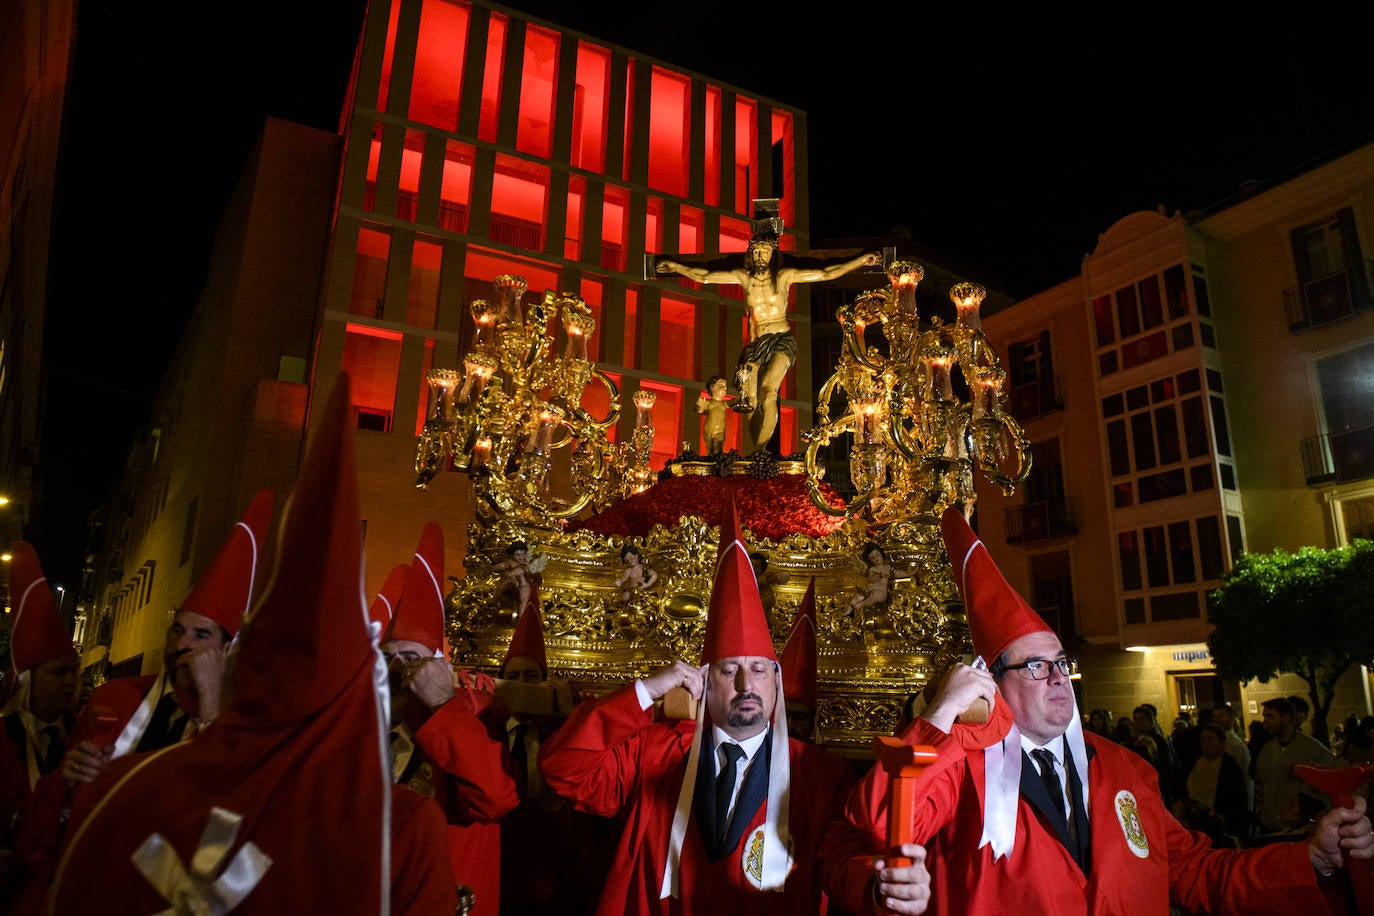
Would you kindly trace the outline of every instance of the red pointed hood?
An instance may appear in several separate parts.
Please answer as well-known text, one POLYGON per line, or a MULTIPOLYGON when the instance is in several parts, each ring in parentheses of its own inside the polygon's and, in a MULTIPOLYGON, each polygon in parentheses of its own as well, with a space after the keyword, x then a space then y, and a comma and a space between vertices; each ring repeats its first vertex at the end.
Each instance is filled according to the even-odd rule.
POLYGON ((75 654, 71 639, 62 622, 34 548, 26 542, 15 543, 10 564, 10 591, 13 608, 11 643, 12 666, 15 674, 20 674, 48 660, 75 654))
POLYGON ((178 609, 202 615, 218 623, 232 636, 236 635, 250 605, 274 503, 273 491, 263 489, 255 495, 243 517, 234 527, 220 550, 192 588, 178 609))
POLYGON ((531 602, 518 618, 511 642, 502 664, 502 670, 513 657, 526 656, 536 659, 546 679, 548 674, 546 651, 541 619, 537 602, 531 602))
POLYGON ((787 641, 782 652, 781 664, 784 695, 787 699, 801 702, 814 711, 817 707, 817 646, 815 616, 815 580, 812 576, 804 597, 794 617, 787 641))
POLYGON ((1021 637, 1036 632, 1052 632, 1050 627, 1006 581, 982 542, 973 532, 959 509, 952 506, 941 516, 942 531, 953 573, 963 601, 975 650, 990 666, 1012 642, 1021 637))
POLYGON ((437 522, 430 522, 423 528, 417 548, 407 573, 404 590, 394 610, 391 626, 384 640, 407 640, 419 643, 435 652, 444 648, 444 605, 442 587, 444 576, 443 562, 444 554, 442 530, 437 522))
POLYGON ((404 591, 409 568, 406 564, 398 564, 389 573, 380 591, 373 600, 368 611, 369 619, 379 625, 381 634, 385 634, 391 622, 392 617, 404 591))
POLYGON ((722 658, 752 656, 776 659, 754 572, 743 539, 732 493, 722 505, 718 557, 705 632, 701 664, 710 664, 722 658))

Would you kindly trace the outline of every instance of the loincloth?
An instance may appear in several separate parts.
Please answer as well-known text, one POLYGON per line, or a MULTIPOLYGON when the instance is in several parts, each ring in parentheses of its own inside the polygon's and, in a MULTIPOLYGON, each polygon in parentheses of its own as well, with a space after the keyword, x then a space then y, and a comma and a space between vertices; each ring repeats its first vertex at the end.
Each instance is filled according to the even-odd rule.
POLYGON ((750 362, 761 368, 767 367, 777 356, 786 356, 788 368, 795 364, 798 347, 796 340, 788 330, 763 335, 747 343, 740 353, 737 363, 737 371, 742 369, 750 362))

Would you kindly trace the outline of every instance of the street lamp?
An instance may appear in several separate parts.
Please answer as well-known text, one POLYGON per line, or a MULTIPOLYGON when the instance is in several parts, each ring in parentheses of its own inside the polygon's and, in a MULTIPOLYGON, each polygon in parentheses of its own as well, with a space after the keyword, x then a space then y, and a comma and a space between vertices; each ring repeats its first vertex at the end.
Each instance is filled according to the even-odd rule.
POLYGON ((59 598, 58 605, 58 613, 61 614, 65 597, 65 590, 62 585, 58 585, 55 587, 59 598))

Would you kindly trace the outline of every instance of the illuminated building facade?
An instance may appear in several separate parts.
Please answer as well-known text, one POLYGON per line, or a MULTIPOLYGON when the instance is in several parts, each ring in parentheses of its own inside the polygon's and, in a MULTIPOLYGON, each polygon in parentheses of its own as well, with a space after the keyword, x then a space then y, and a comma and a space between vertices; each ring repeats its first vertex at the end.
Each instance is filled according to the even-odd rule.
MULTIPOLYGON (((279 512, 293 480, 311 403, 325 399, 341 369, 351 375, 367 552, 367 587, 376 591, 393 564, 409 557, 423 523, 437 519, 447 534, 446 572, 459 576, 472 499, 467 476, 446 472, 420 493, 411 470, 430 368, 456 368, 471 339, 470 300, 491 297, 492 278, 507 273, 525 276, 533 293, 570 290, 588 301, 597 320, 590 355, 617 378, 627 396, 642 387, 656 392, 654 467, 698 441, 702 421, 693 408, 702 379, 730 369, 749 331, 737 287, 706 291, 683 279, 644 279, 645 253, 743 253, 750 233, 750 201, 780 197, 785 249, 809 248, 804 113, 652 59, 489 4, 436 0, 370 4, 344 109, 341 137, 270 120, 221 227, 204 295, 161 390, 149 434, 132 452, 121 490, 106 510, 105 549, 96 562, 93 624, 87 628, 87 661, 109 657, 111 675, 157 670, 170 616, 258 487, 273 488, 279 512)), ((782 392, 782 449, 795 450, 798 430, 810 424, 811 365, 803 358, 782 392)), ((809 301, 803 288, 793 309, 800 352, 810 352, 809 301)), ((738 414, 731 416, 727 448, 739 444, 738 414)), ((627 408, 618 435, 628 438, 636 411, 627 408)))
MULTIPOLYGON (((378 586, 392 564, 408 555, 423 521, 437 517, 449 534, 448 569, 457 570, 471 508, 466 477, 443 473, 426 494, 413 491, 408 470, 425 409, 425 376, 431 368, 457 368, 472 339, 468 302, 492 296, 491 280, 504 273, 523 276, 534 296, 546 289, 574 292, 588 302, 597 321, 589 355, 616 378, 626 396, 643 387, 656 393, 654 468, 701 439, 695 397, 712 374, 728 374, 749 330, 738 287, 703 288, 687 279, 644 279, 645 253, 720 254, 746 250, 752 199, 780 197, 785 249, 808 248, 804 112, 495 5, 457 0, 399 0, 370 7, 345 118, 345 147, 314 362, 312 397, 322 397, 341 368, 350 374, 368 529, 368 582, 378 586)), ((791 452, 810 417, 811 367, 802 359, 783 387, 781 412, 782 452, 791 452)), ((801 352, 810 352, 809 309, 802 290, 793 316, 801 352)), ((739 415, 731 414, 726 448, 739 446, 739 415)), ((625 410, 618 436, 633 429, 634 411, 625 410)))
MULTIPOLYGON (((1028 484, 1008 500, 990 488, 980 491, 978 527, 1001 567, 1084 661, 1086 705, 1128 713, 1137 702, 1152 701, 1161 711, 1213 705, 1224 696, 1253 719, 1264 699, 1307 691, 1295 676, 1241 686, 1221 683, 1206 652, 1207 598, 1241 552, 1337 546, 1370 534, 1374 521, 1374 293, 1369 266, 1374 237, 1374 150, 1371 145, 1195 219, 1146 211, 1127 215, 1105 230, 1080 275, 984 320, 1008 371, 1012 408, 1032 442, 1035 466, 1028 484)), ((1328 721, 1370 712, 1367 674, 1344 679, 1328 721)))

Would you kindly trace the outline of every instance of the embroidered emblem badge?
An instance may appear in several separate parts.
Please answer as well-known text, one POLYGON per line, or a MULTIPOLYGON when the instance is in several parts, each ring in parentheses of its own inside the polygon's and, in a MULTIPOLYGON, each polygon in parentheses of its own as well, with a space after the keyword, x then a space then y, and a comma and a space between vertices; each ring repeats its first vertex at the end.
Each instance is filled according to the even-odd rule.
POLYGON ((406 783, 407 787, 424 796, 430 798, 435 798, 435 788, 432 768, 429 763, 421 763, 406 783))
POLYGON ((762 825, 753 831, 743 845, 741 865, 743 872, 751 884, 757 888, 761 888, 762 884, 764 830, 762 825))
POLYGON ((1137 800, 1130 791, 1122 790, 1116 794, 1114 807, 1128 846, 1133 854, 1140 858, 1147 858, 1149 854, 1149 845, 1138 810, 1137 800))

